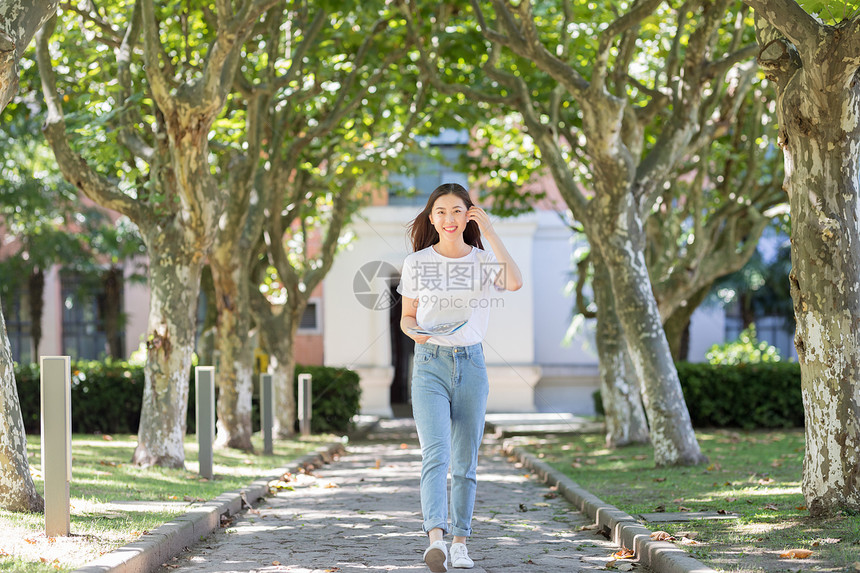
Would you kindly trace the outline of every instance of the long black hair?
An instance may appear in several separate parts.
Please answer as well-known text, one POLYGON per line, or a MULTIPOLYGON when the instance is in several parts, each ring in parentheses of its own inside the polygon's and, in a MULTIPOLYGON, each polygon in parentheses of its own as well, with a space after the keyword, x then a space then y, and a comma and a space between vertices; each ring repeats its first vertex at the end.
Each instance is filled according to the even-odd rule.
MULTIPOLYGON (((442 196, 452 194, 463 200, 467 210, 474 205, 468 193, 464 187, 456 183, 445 183, 436 188, 431 194, 424 209, 409 225, 409 235, 415 253, 439 242, 440 238, 437 231, 430 222, 430 214, 437 199, 442 196)), ((470 219, 467 223, 463 236, 465 243, 483 249, 478 223, 470 219)))

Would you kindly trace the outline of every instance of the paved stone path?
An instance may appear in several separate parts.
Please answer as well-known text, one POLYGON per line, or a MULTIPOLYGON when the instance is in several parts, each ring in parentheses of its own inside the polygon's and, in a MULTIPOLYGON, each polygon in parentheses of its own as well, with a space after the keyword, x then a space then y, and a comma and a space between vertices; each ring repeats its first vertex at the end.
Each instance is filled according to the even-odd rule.
MULTIPOLYGON (((420 453, 412 420, 381 421, 380 427, 361 442, 351 443, 341 459, 291 483, 293 490, 282 490, 256 507, 234 517, 233 522, 160 568, 157 573, 186 573, 273 572, 312 573, 420 572, 428 571, 421 558, 428 541, 421 531, 419 491, 420 453)), ((508 459, 496 446, 486 443, 479 462, 478 489, 470 552, 475 562, 474 573, 519 572, 543 573, 603 571, 618 548, 593 530, 579 530, 592 522, 508 459)))

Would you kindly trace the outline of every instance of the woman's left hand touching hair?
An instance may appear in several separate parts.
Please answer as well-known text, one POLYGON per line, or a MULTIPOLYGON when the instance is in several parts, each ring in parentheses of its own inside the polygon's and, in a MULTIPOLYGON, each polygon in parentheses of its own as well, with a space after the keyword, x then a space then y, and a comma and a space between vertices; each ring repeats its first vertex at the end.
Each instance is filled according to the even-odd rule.
POLYGON ((476 205, 472 205, 467 211, 467 220, 474 221, 478 224, 480 233, 485 236, 489 236, 495 234, 495 231, 490 220, 489 216, 484 209, 476 205))

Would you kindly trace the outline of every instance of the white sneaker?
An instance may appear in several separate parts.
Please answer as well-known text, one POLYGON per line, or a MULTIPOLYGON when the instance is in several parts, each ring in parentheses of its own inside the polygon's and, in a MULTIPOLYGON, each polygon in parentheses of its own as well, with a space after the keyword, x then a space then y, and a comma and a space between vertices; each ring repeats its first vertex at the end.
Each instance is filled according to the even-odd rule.
POLYGON ((444 541, 440 540, 432 543, 425 551, 423 557, 425 563, 433 573, 444 573, 448 571, 447 563, 448 555, 447 547, 444 541))
POLYGON ((460 568, 469 569, 474 566, 473 560, 469 557, 466 545, 462 543, 452 543, 451 548, 451 560, 453 568, 460 568))

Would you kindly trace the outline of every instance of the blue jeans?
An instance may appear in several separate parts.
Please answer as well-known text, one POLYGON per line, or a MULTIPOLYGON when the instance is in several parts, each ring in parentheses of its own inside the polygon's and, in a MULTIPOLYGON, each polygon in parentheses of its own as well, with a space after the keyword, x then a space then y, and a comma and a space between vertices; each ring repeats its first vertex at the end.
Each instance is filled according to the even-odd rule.
POLYGON ((448 470, 450 464, 452 477, 451 498, 452 526, 449 531, 455 536, 470 536, 477 482, 476 472, 479 447, 482 439, 489 386, 481 343, 464 347, 449 347, 426 343, 416 345, 411 388, 412 406, 422 454, 420 490, 424 532, 437 528, 449 533, 447 488, 448 470))

